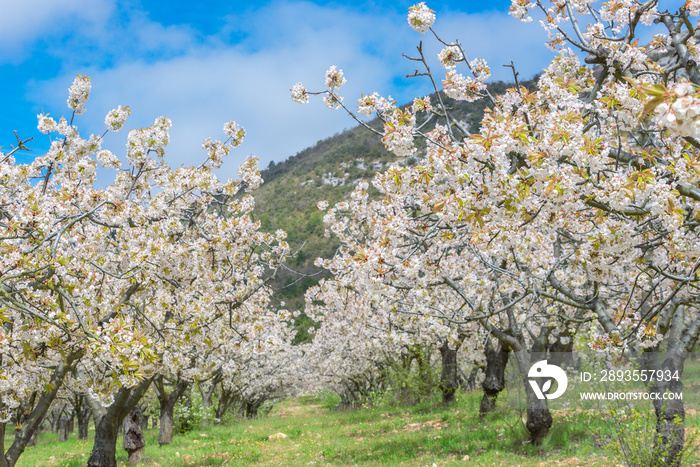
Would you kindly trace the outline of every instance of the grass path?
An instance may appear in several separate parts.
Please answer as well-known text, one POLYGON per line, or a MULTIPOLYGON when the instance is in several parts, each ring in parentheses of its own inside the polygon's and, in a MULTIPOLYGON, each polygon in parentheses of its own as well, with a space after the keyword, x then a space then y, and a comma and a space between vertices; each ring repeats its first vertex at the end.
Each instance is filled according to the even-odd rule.
MULTIPOLYGON (((316 466, 339 465, 378 466, 454 466, 458 465, 523 467, 538 466, 614 466, 618 464, 604 447, 605 440, 593 435, 590 427, 565 412, 555 414, 555 425, 544 447, 539 449, 515 440, 525 432, 515 413, 506 410, 492 415, 483 423, 476 416, 480 394, 462 394, 453 408, 447 409, 424 406, 387 409, 370 408, 338 413, 327 408, 330 403, 314 396, 304 396, 283 401, 274 408, 268 416, 253 420, 236 420, 225 426, 206 426, 184 435, 177 436, 171 445, 162 447, 157 446, 157 430, 148 429, 145 434, 147 446, 145 466, 316 466), (285 439, 268 439, 276 433, 284 433, 285 439)), ((55 434, 43 433, 37 446, 27 450, 20 460, 19 466, 84 466, 93 441, 77 441, 73 434, 67 443, 59 443, 55 434)), ((123 466, 126 459, 126 453, 119 448, 118 461, 123 466)), ((698 426, 698 415, 689 423, 698 426)))

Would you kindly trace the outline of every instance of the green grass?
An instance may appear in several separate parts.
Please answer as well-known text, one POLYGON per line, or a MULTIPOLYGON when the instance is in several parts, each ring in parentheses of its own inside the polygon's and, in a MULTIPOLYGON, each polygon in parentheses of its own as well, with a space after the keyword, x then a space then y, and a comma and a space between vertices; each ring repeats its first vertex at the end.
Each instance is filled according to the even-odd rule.
MULTIPOLYGON (((335 399, 328 394, 288 399, 277 405, 268 416, 254 420, 239 420, 224 426, 205 426, 185 435, 177 436, 171 445, 162 447, 157 446, 157 430, 146 430, 146 460, 144 466, 250 466, 358 465, 363 466, 433 466, 473 465, 478 466, 601 466, 618 465, 606 446, 609 441, 605 436, 606 425, 595 414, 565 409, 552 411, 555 421, 549 436, 541 448, 523 442, 527 439, 520 413, 511 408, 503 399, 496 412, 479 421, 477 414, 481 394, 477 392, 460 394, 455 404, 448 409, 439 406, 393 407, 366 408, 344 412, 336 412, 329 409, 335 399), (269 436, 279 432, 286 434, 287 439, 269 440, 269 436)), ((59 443, 55 434, 43 432, 37 446, 27 450, 20 459, 19 466, 84 466, 93 441, 77 441, 74 433, 67 443, 59 443)), ((695 410, 688 415, 689 432, 698 432, 700 421, 695 410)), ((118 462, 123 466, 127 458, 119 439, 118 462)))

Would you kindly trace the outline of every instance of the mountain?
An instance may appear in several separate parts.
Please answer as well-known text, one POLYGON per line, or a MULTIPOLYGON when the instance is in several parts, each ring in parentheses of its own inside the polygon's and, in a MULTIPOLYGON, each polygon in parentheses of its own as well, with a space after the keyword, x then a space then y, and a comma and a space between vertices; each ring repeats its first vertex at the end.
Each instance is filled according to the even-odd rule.
MULTIPOLYGON (((304 292, 328 274, 314 266, 315 257, 331 257, 339 245, 336 239, 324 237, 323 213, 315 207, 319 201, 326 200, 332 205, 346 197, 361 179, 371 180, 375 173, 396 160, 394 155, 386 151, 379 136, 359 125, 320 141, 280 163, 271 162, 261 174, 265 182, 254 194, 256 201, 255 217, 260 221, 263 230, 271 232, 281 229, 287 232, 289 245, 297 255, 286 263, 287 269, 280 270, 273 286, 277 291, 278 299, 285 302, 286 309, 304 311, 304 292)), ((477 132, 487 103, 486 98, 470 103, 448 99, 442 96, 453 117, 472 133, 477 132)), ((306 331, 313 322, 302 313, 295 323, 298 332, 296 342, 308 341, 311 337, 306 331)), ((514 85, 499 82, 488 85, 491 94, 500 94, 514 85)), ((368 123, 371 127, 381 130, 383 124, 377 118, 368 123)), ((407 165, 416 164, 416 158, 409 158, 399 163, 407 165)), ((532 90, 534 80, 522 84, 532 90)), ((434 104, 438 96, 432 95, 431 99, 434 104)))

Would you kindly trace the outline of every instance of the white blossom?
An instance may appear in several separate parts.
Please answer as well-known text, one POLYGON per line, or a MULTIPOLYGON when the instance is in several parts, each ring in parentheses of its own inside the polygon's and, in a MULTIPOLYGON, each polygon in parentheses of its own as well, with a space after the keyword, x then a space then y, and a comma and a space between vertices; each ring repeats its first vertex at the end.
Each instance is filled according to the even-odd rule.
POLYGON ((425 1, 409 7, 408 20, 409 25, 415 30, 421 33, 425 32, 435 23, 435 16, 434 11, 428 8, 425 4, 425 1))
POLYGON ((89 97, 91 88, 90 78, 86 76, 77 75, 69 90, 69 97, 67 101, 68 107, 74 111, 77 115, 84 113, 86 109, 84 106, 89 97))

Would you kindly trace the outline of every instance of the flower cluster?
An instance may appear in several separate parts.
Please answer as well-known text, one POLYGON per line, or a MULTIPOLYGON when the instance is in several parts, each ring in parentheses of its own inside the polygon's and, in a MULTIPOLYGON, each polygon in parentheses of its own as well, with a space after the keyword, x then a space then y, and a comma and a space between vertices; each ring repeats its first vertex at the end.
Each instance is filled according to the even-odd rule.
POLYGON ((121 165, 121 163, 117 157, 111 152, 107 150, 102 150, 97 153, 96 158, 101 165, 106 168, 118 169, 121 165))
POLYGON ((58 127, 56 121, 51 117, 47 115, 42 113, 37 115, 38 123, 37 127, 41 133, 47 134, 51 132, 58 131, 58 127))
POLYGON ((688 11, 688 13, 692 16, 700 16, 700 0, 687 0, 684 6, 688 11))
POLYGON ((447 96, 457 100, 464 100, 470 102, 477 100, 483 96, 482 92, 486 89, 486 85, 482 81, 470 77, 466 77, 455 70, 449 70, 446 74, 446 78, 442 82, 444 91, 447 96))
POLYGON ((412 110, 414 114, 420 111, 429 112, 433 109, 432 108, 430 96, 424 96, 426 97, 415 98, 412 106, 412 110))
POLYGON ((666 127, 678 134, 697 138, 700 137, 700 100, 700 92, 697 92, 691 84, 687 82, 682 82, 675 85, 674 89, 666 94, 666 100, 658 104, 654 110, 654 121, 658 124, 666 127))
POLYGON ((341 105, 343 98, 339 96, 334 93, 329 93, 328 95, 324 96, 323 100, 327 107, 334 110, 339 108, 341 105))
POLYGON ((384 131, 383 142, 387 150, 393 153, 399 157, 408 157, 412 155, 417 151, 414 145, 414 137, 413 132, 416 121, 415 116, 408 111, 402 112, 398 109, 384 125, 384 131))
POLYGON ((207 153, 211 162, 212 167, 216 168, 220 167, 223 161, 223 157, 229 154, 230 148, 218 140, 213 140, 208 137, 204 142, 202 146, 207 153))
POLYGON ((433 10, 429 9, 425 4, 424 1, 409 8, 408 19, 409 25, 415 30, 421 33, 425 33, 434 23, 436 18, 433 10))
POLYGON ((366 117, 371 117, 373 112, 375 112, 377 103, 380 97, 376 92, 371 95, 366 95, 362 94, 360 99, 357 100, 358 104, 358 113, 366 117))
POLYGON ((477 58, 469 62, 469 67, 475 76, 478 81, 485 82, 490 76, 491 72, 485 60, 477 58))
POLYGON ((344 85, 348 81, 343 76, 343 71, 337 69, 335 65, 333 65, 326 71, 325 80, 325 84, 327 89, 332 90, 338 89, 344 85))
POLYGON ((69 90, 69 97, 67 101, 68 107, 74 111, 78 115, 84 113, 86 109, 84 106, 89 97, 91 88, 90 78, 86 76, 77 75, 69 90))
POLYGON ((234 148, 239 146, 242 142, 245 137, 246 133, 245 129, 238 125, 235 121, 232 120, 224 124, 224 133, 227 137, 231 138, 230 145, 234 148))
POLYGON ((108 113, 105 119, 105 124, 108 129, 115 132, 119 131, 121 129, 131 112, 128 106, 124 107, 118 105, 118 108, 114 109, 108 113))
POLYGON ((247 189, 252 190, 256 189, 264 182, 260 176, 260 172, 258 166, 258 159, 249 155, 239 168, 238 173, 239 176, 246 184, 247 189))
POLYGON ((531 0, 512 0, 511 5, 509 8, 509 13, 515 18, 527 23, 532 21, 532 17, 528 14, 530 9, 534 8, 536 4, 529 1, 531 0))
POLYGON ((135 166, 139 166, 145 162, 149 152, 154 151, 161 158, 164 154, 164 148, 169 142, 169 136, 168 132, 171 126, 170 119, 163 117, 158 117, 155 121, 153 126, 148 128, 137 130, 132 130, 129 132, 127 146, 128 151, 127 156, 129 163, 135 166))
POLYGON ((292 92, 291 99, 299 103, 308 103, 309 101, 308 92, 304 87, 301 82, 296 83, 290 91, 292 92))
POLYGON ((464 59, 462 52, 458 46, 449 46, 444 49, 438 54, 438 58, 441 64, 444 68, 451 69, 455 67, 457 63, 464 59))

